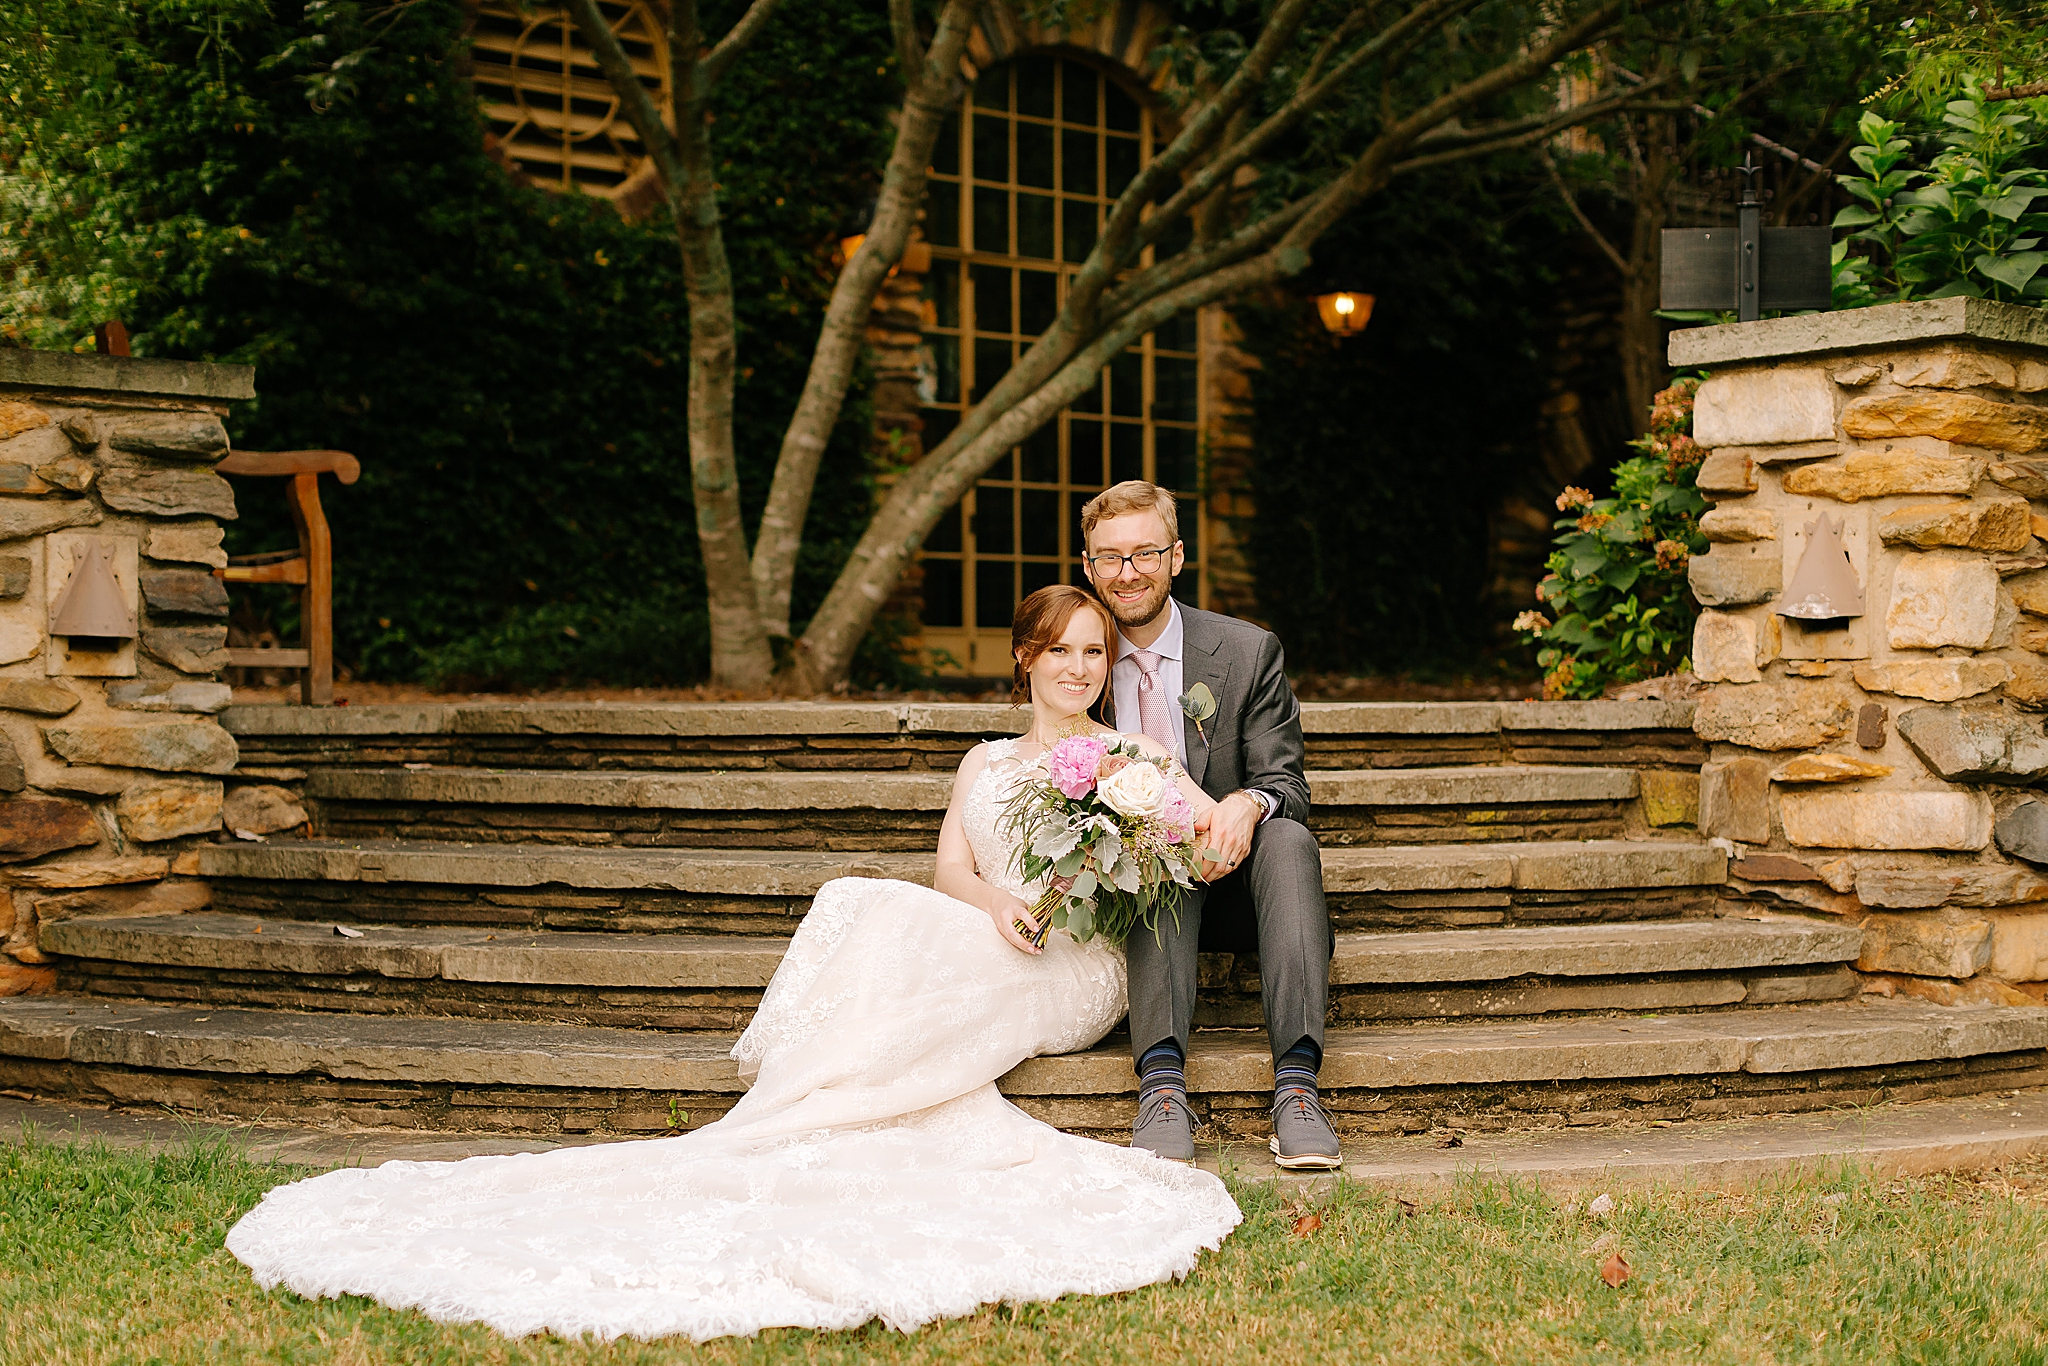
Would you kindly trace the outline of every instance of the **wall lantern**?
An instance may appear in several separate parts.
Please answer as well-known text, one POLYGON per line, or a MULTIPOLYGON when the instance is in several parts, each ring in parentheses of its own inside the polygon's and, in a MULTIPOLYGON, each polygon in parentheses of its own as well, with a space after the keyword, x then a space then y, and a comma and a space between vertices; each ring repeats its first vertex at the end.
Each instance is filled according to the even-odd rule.
MULTIPOLYGON (((908 269, 915 274, 925 274, 930 272, 931 252, 929 244, 920 240, 916 240, 909 243, 899 261, 891 266, 888 272, 888 278, 895 278, 901 269, 908 269)), ((838 266, 843 270, 851 261, 865 240, 865 234, 854 234, 841 239, 838 245, 838 266)))
POLYGON ((1340 338, 1361 333, 1369 321, 1375 300, 1375 295, 1344 291, 1317 296, 1315 302, 1324 325, 1328 331, 1340 338))
POLYGON ((127 596, 115 575, 113 546, 101 539, 87 541, 66 587, 51 608, 50 634, 69 638, 72 651, 110 652, 120 649, 123 643, 137 638, 135 615, 128 605, 127 596))
POLYGON ((1806 544, 1790 584, 1783 593, 1777 614, 1807 623, 1824 624, 1862 616, 1864 609, 1863 592, 1841 537, 1841 527, 1825 514, 1805 525, 1806 544))

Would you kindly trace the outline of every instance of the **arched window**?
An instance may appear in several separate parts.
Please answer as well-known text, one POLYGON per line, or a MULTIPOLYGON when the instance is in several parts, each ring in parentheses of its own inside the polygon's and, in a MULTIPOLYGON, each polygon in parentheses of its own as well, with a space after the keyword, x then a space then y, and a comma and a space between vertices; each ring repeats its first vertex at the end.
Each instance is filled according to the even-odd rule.
MULTIPOLYGON (((1151 108, 1098 66, 1068 57, 1030 56, 985 71, 935 149, 924 230, 934 256, 926 294, 926 359, 921 397, 925 449, 935 447, 1053 320, 1074 270, 1087 257, 1108 208, 1163 142, 1151 108)), ((1010 620, 1021 596, 1053 582, 1083 583, 1079 509, 1111 482, 1146 477, 1180 494, 1180 523, 1189 562, 1174 591, 1184 601, 1199 604, 1204 583, 1198 461, 1199 383, 1195 319, 1191 315, 1147 336, 1105 368, 1097 387, 998 463, 928 537, 922 556, 924 647, 948 654, 959 672, 1007 674, 1010 620)))
MULTIPOLYGON (((615 198, 645 161, 645 151, 612 89, 565 9, 547 3, 523 10, 512 0, 483 0, 472 31, 473 81, 488 125, 509 162, 539 184, 615 198)), ((645 86, 665 109, 670 71, 663 27, 640 0, 599 0, 599 6, 645 86)))

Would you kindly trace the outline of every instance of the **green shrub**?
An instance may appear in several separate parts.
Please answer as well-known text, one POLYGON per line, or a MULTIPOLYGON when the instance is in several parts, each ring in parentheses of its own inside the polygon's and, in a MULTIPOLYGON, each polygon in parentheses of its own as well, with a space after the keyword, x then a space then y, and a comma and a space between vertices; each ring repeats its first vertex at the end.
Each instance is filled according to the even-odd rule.
POLYGON ((1833 226, 1857 230, 1836 246, 1837 306, 1960 296, 2048 305, 2048 252, 2037 249, 2048 234, 2048 214, 2034 207, 2048 202, 2048 141, 2039 122, 2020 106, 1988 103, 1973 89, 1968 97, 1948 103, 1937 134, 1944 148, 1917 167, 1913 140, 1901 134, 1901 125, 1866 111, 1857 128, 1863 142, 1849 153, 1863 174, 1838 176, 1839 183, 1858 201, 1838 211, 1833 226))
POLYGON ((1559 535, 1536 593, 1557 620, 1536 611, 1523 612, 1514 623, 1525 639, 1541 644, 1537 659, 1544 669, 1546 698, 1598 698, 1607 688, 1685 669, 1697 607, 1686 580, 1688 559, 1708 548, 1697 521, 1708 505, 1694 486, 1704 453, 1690 438, 1694 395, 1703 377, 1684 378, 1656 396, 1649 435, 1629 444, 1640 452, 1614 469, 1615 497, 1596 501, 1585 489, 1567 488, 1557 501, 1559 511, 1578 514, 1557 521, 1559 535))

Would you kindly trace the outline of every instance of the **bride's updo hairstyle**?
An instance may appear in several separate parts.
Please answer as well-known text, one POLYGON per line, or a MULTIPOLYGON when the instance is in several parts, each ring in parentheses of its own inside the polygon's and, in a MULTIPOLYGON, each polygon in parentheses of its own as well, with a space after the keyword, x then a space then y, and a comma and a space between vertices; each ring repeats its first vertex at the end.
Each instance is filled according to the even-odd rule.
MULTIPOLYGON (((1013 618, 1012 638, 1013 674, 1012 704, 1027 703, 1031 698, 1029 670, 1049 647, 1060 640, 1077 610, 1093 611, 1102 623, 1108 660, 1113 666, 1118 646, 1117 627, 1106 606, 1093 594, 1076 586, 1055 584, 1034 591, 1020 603, 1013 618)), ((1110 691, 1107 681, 1090 712, 1105 710, 1104 703, 1110 691)))

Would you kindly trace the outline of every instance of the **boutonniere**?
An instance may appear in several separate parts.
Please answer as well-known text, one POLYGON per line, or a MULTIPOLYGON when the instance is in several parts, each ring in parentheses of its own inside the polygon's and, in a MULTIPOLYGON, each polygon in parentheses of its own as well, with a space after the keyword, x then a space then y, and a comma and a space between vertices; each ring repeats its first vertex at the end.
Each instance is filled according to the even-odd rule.
POLYGON ((1214 717, 1217 710, 1217 701, 1206 683, 1198 682, 1177 700, 1184 715, 1195 724, 1206 750, 1209 745, 1203 725, 1205 721, 1214 717))

